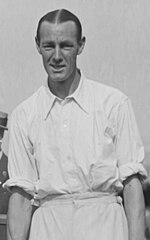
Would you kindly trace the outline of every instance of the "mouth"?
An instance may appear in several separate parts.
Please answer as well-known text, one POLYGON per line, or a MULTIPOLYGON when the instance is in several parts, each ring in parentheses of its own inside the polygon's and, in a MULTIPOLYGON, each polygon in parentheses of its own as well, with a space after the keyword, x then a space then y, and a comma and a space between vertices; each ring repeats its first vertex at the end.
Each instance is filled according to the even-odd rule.
POLYGON ((61 72, 65 67, 65 65, 61 65, 63 64, 59 65, 55 64, 57 65, 50 64, 52 65, 50 65, 53 71, 56 72, 61 72))

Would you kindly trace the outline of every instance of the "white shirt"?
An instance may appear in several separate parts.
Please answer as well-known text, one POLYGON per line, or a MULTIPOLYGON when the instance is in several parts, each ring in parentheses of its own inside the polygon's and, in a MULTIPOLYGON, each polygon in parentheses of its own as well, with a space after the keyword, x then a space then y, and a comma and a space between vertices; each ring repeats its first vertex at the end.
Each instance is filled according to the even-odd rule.
POLYGON ((144 177, 147 175, 142 163, 144 156, 144 151, 135 120, 130 100, 120 91, 97 82, 86 79, 82 73, 79 85, 75 92, 71 95, 62 100, 52 94, 47 86, 41 86, 37 92, 18 106, 13 112, 11 118, 10 139, 8 165, 10 179, 5 183, 5 187, 18 186, 34 196, 34 198, 40 199, 52 194, 67 194, 93 192, 107 192, 116 195, 123 187, 122 183, 128 176, 138 173, 144 177))

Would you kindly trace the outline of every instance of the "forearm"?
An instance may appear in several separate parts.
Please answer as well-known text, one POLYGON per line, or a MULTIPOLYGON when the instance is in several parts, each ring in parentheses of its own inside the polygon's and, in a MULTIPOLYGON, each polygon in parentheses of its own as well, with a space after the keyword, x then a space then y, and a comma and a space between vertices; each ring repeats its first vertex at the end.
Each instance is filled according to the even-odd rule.
POLYGON ((23 190, 16 188, 15 189, 13 193, 10 198, 9 203, 8 213, 7 220, 7 240, 26 240, 30 226, 31 217, 32 211, 32 207, 30 201, 30 196, 27 194, 23 192, 23 190))
POLYGON ((129 240, 141 240, 145 239, 145 206, 143 192, 141 184, 137 176, 135 175, 126 180, 123 193, 124 199, 124 205, 127 218, 129 233, 129 240))

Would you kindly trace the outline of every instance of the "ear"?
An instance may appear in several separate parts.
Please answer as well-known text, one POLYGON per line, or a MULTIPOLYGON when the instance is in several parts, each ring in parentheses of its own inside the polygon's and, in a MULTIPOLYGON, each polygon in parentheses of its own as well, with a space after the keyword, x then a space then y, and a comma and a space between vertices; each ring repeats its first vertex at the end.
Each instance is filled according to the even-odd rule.
POLYGON ((78 55, 80 55, 81 54, 83 50, 85 45, 86 39, 85 37, 81 37, 83 38, 79 41, 78 46, 79 44, 78 55))
POLYGON ((38 37, 35 37, 36 47, 39 53, 40 55, 41 53, 40 44, 37 38, 38 37))

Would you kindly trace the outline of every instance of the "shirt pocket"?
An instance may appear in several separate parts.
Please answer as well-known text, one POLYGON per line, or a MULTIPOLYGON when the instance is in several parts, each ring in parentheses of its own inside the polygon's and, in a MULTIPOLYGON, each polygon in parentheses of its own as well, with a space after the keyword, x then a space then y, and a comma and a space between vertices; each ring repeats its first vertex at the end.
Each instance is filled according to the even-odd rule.
POLYGON ((97 140, 97 144, 96 148, 97 156, 98 159, 96 160, 99 162, 104 162, 105 164, 106 160, 108 164, 109 160, 111 162, 116 159, 115 148, 116 130, 115 126, 112 122, 108 120, 104 113, 97 111, 96 114, 95 118, 96 120, 96 126, 97 132, 96 130, 97 140))

